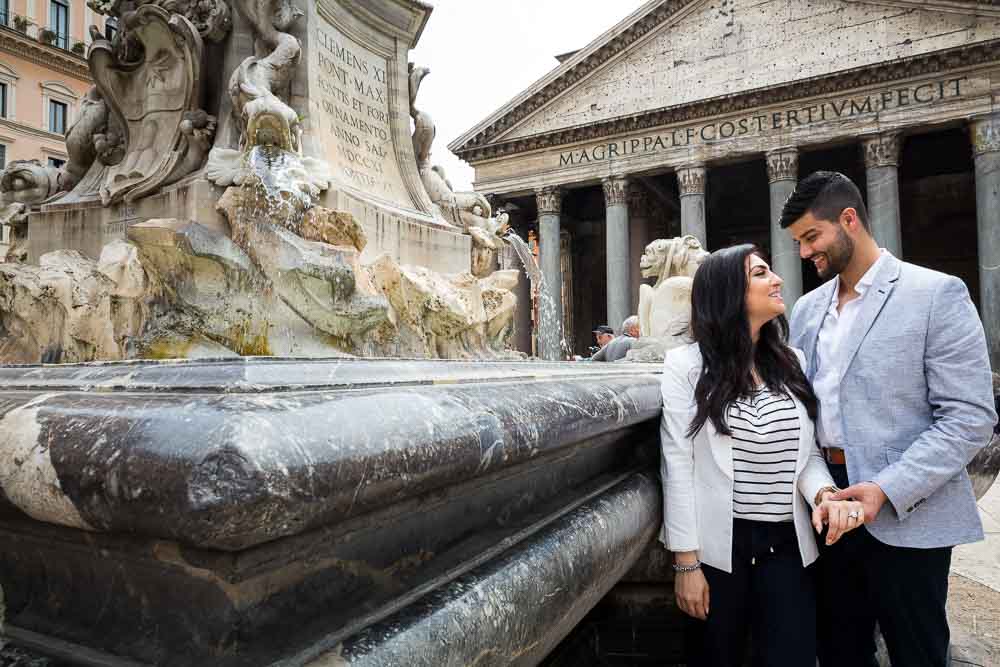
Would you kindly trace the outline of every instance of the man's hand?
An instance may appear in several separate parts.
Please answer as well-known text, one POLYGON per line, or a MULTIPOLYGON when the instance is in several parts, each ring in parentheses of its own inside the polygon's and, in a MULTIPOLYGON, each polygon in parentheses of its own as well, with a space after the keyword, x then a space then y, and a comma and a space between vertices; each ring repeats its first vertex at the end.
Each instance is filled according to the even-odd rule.
POLYGON ((850 486, 830 496, 832 500, 857 500, 863 505, 864 515, 868 521, 874 521, 881 508, 887 500, 887 496, 881 488, 875 482, 863 482, 850 486))

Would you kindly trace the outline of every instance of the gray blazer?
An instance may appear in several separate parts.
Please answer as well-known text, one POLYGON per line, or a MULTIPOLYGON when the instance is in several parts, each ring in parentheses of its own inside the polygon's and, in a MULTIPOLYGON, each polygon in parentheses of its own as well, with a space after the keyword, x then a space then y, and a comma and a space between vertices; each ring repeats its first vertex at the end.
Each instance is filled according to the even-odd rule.
MULTIPOLYGON (((922 548, 943 547, 980 540, 984 537, 966 465, 989 440, 997 417, 993 403, 990 367, 983 328, 964 283, 960 279, 904 262, 890 255, 883 261, 853 325, 842 342, 840 401, 849 482, 875 481, 890 499, 867 529, 884 544, 922 548)), ((817 336, 833 295, 833 279, 797 301, 791 319, 791 344, 805 351, 808 379, 815 377, 817 336)))

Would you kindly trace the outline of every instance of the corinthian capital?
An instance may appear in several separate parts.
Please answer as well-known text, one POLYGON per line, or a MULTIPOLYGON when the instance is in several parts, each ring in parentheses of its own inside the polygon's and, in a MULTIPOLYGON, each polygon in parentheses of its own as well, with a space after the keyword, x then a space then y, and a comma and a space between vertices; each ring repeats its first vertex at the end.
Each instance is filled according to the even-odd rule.
POLYGON ((602 183, 606 206, 621 205, 626 204, 628 193, 628 181, 626 177, 622 176, 612 176, 602 179, 602 183))
POLYGON ((989 116, 973 119, 970 125, 970 129, 973 146, 974 154, 978 156, 987 153, 1000 151, 1000 115, 994 114, 989 116))
POLYGON ((559 215, 561 210, 562 192, 561 188, 554 186, 542 188, 536 192, 536 202, 539 216, 544 215, 559 215))
POLYGON ((862 145, 865 166, 869 169, 877 167, 898 166, 903 139, 898 132, 888 132, 864 139, 862 145))
POLYGON ((689 195, 703 195, 705 192, 705 184, 707 172, 705 166, 689 166, 679 168, 676 170, 679 188, 679 193, 681 197, 689 195))
POLYGON ((769 183, 773 183, 787 180, 796 181, 798 178, 798 170, 799 154, 797 149, 793 148, 783 148, 767 152, 765 156, 769 183))

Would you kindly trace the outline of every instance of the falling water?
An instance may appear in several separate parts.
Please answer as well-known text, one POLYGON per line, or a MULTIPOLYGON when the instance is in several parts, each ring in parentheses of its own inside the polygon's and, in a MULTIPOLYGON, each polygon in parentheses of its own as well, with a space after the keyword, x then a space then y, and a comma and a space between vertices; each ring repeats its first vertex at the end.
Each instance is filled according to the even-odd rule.
POLYGON ((525 241, 512 230, 509 230, 504 237, 511 245, 523 266, 525 274, 529 279, 533 290, 540 288, 543 277, 535 259, 529 247, 525 241))
MULTIPOLYGON (((258 239, 267 238, 273 244, 278 244, 278 240, 272 238, 275 233, 274 226, 283 227, 295 232, 303 214, 312 204, 311 196, 301 188, 303 169, 300 156, 273 145, 255 145, 244 154, 244 165, 249 177, 243 180, 243 188, 247 195, 237 214, 240 219, 237 223, 255 229, 258 239)), ((276 267, 269 271, 258 255, 258 249, 253 242, 246 240, 242 244, 244 251, 251 256, 260 271, 253 283, 256 290, 271 292, 284 278, 284 271, 276 267)), ((256 320, 249 328, 268 339, 291 341, 292 348, 282 352, 295 354, 295 334, 286 326, 256 320)), ((267 317, 266 313, 257 313, 257 317, 267 317)))
POLYGON ((301 188, 302 179, 298 177, 305 171, 300 159, 296 154, 272 145, 253 146, 246 157, 247 167, 257 178, 271 208, 276 209, 289 203, 293 209, 304 211, 312 205, 311 196, 301 188))
MULTIPOLYGON (((538 331, 557 331, 560 349, 564 358, 570 354, 570 350, 563 334, 561 318, 556 316, 556 305, 548 291, 546 278, 540 268, 530 248, 525 241, 512 230, 508 230, 504 237, 511 245, 523 265, 524 271, 531 284, 531 294, 539 301, 539 314, 538 331)), ((540 339, 537 345, 541 345, 540 339)))

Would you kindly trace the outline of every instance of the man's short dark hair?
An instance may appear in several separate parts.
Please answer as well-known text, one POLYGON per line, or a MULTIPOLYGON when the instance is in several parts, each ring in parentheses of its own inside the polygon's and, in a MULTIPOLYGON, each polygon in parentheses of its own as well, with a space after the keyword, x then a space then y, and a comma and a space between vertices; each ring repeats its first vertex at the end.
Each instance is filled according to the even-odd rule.
POLYGON ((811 213, 818 219, 837 222, 842 211, 847 208, 854 208, 865 229, 869 230, 868 214, 859 189, 848 177, 841 173, 828 171, 817 171, 801 180, 784 204, 780 219, 780 227, 787 228, 807 213, 811 213))

